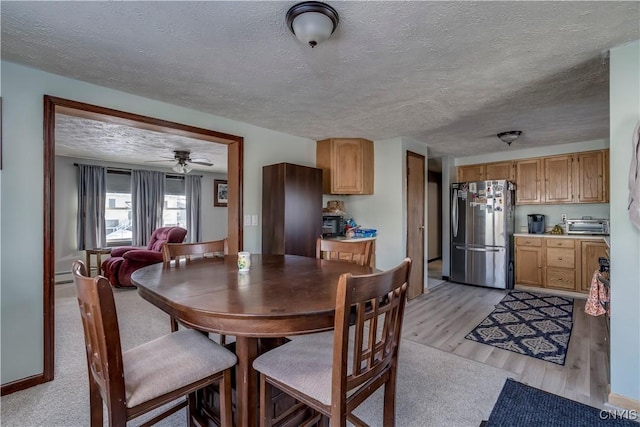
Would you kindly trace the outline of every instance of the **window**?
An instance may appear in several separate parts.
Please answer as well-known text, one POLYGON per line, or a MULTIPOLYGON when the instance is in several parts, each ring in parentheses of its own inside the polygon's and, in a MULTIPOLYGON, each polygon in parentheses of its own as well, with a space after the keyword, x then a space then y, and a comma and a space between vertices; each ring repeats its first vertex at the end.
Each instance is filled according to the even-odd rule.
POLYGON ((178 226, 186 228, 186 195, 165 195, 165 206, 163 210, 163 226, 178 226))
POLYGON ((180 177, 167 176, 165 183, 165 193, 163 215, 163 226, 178 226, 186 228, 186 206, 185 183, 184 178, 180 177))
POLYGON ((131 181, 130 174, 125 172, 107 171, 107 187, 105 215, 106 239, 108 246, 131 244, 132 236, 131 181))
MULTIPOLYGON (((105 215, 107 246, 131 245, 132 241, 132 231, 131 174, 127 172, 113 171, 107 170, 107 187, 105 215)), ((186 228, 186 206, 185 183, 184 178, 180 177, 167 176, 165 183, 165 191, 162 226, 178 226, 186 228)))

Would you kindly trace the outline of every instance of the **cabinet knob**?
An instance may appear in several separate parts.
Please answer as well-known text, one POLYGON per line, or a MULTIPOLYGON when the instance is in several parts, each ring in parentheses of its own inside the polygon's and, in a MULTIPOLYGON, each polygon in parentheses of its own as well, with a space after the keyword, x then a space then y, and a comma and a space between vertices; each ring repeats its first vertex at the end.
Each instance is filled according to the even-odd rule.
POLYGON ((563 258, 562 257, 558 257, 558 260, 562 260, 563 258))
POLYGON ((562 281, 563 279, 562 278, 558 278, 558 281, 562 281))
POLYGON ((524 242, 527 244, 530 244, 531 242, 532 241, 528 240, 524 242))

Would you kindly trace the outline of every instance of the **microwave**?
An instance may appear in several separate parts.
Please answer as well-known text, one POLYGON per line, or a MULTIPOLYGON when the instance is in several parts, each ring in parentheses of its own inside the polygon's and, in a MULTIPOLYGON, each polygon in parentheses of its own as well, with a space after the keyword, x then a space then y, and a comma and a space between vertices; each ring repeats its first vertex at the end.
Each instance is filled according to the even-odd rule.
POLYGON ((566 224, 566 234, 571 234, 603 235, 609 235, 609 219, 567 219, 566 224))
POLYGON ((343 216, 339 215, 323 215, 322 232, 322 237, 335 237, 344 235, 345 221, 343 216))

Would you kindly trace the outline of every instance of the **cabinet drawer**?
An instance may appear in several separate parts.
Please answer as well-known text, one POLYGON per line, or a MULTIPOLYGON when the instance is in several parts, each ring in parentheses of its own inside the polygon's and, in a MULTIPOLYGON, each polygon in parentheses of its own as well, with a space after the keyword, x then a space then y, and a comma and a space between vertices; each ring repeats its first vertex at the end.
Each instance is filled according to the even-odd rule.
POLYGON ((542 245, 542 238, 520 237, 516 237, 515 240, 515 244, 521 246, 530 246, 541 247, 542 245))
POLYGON ((563 268, 557 268, 549 267, 546 271, 547 275, 546 282, 546 287, 573 290, 575 289, 575 270, 571 269, 563 268))
POLYGON ((547 238, 546 237, 545 242, 546 247, 555 247, 570 248, 574 248, 575 246, 575 240, 573 239, 557 238, 547 238))
POLYGON ((546 248, 546 265, 550 267, 575 268, 575 253, 573 249, 559 248, 546 248))

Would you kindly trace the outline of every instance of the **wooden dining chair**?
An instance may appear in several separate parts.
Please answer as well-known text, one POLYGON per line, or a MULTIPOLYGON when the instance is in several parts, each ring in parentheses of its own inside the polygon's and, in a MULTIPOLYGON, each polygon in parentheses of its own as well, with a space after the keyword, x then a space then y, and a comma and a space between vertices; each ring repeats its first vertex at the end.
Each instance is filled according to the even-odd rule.
POLYGON ((395 422, 395 397, 398 362, 398 351, 411 263, 407 257, 399 266, 386 272, 357 276, 346 274, 341 275, 338 282, 333 332, 299 337, 256 358, 252 366, 260 373, 260 426, 280 425, 291 421, 288 416, 301 413, 298 409, 308 407, 314 410, 311 419, 304 420, 310 425, 326 423, 330 419, 331 425, 345 427, 347 420, 357 426, 367 425, 351 412, 377 389, 384 384, 384 426, 393 426, 395 422), (273 401, 274 387, 297 400, 298 404, 275 419, 273 401), (353 328, 349 327, 350 308, 354 304, 357 310, 356 322, 353 328))
POLYGON ((320 259, 337 260, 355 263, 361 265, 370 265, 373 251, 373 241, 369 240, 352 242, 346 241, 330 240, 318 238, 316 245, 316 258, 320 259))
POLYGON ((227 238, 221 240, 192 243, 165 243, 162 247, 163 262, 167 263, 173 260, 178 262, 182 259, 189 261, 195 256, 202 257, 211 257, 228 255, 228 247, 227 238))
MULTIPOLYGON (((165 243, 162 247, 163 262, 168 264, 174 261, 174 265, 179 266, 182 258, 187 264, 194 256, 203 257, 212 257, 228 255, 228 247, 227 238, 221 240, 193 243, 165 243)), ((178 331, 178 320, 171 316, 170 321, 171 332, 178 331)), ((221 334, 219 341, 221 345, 226 345, 226 336, 221 334)))
POLYGON ((107 279, 102 276, 89 278, 83 261, 74 261, 72 270, 84 332, 89 381, 90 423, 92 427, 103 426, 103 403, 107 409, 109 426, 125 426, 128 421, 166 404, 180 399, 176 404, 142 425, 151 425, 182 408, 187 407, 188 424, 193 425, 195 421, 196 393, 206 386, 218 381, 220 390, 220 424, 225 427, 232 424, 231 387, 231 369, 236 363, 236 355, 194 330, 187 329, 169 334, 122 352, 119 328, 113 292, 107 279))

